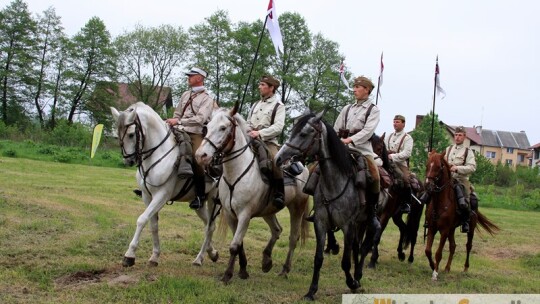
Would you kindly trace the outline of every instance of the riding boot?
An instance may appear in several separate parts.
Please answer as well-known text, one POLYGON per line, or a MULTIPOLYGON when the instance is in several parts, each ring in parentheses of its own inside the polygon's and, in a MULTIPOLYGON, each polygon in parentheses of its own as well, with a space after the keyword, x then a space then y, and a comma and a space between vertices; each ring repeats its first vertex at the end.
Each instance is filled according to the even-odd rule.
POLYGON ((142 197, 142 191, 139 189, 134 189, 133 191, 137 196, 142 197))
POLYGON ((379 200, 379 192, 375 193, 368 191, 367 190, 366 194, 366 198, 367 212, 368 220, 371 224, 372 227, 375 231, 379 226, 380 228, 380 223, 377 217, 376 211, 378 202, 379 200))
POLYGON ((200 209, 203 205, 204 200, 206 199, 205 192, 205 177, 204 175, 202 176, 193 176, 196 195, 195 199, 194 199, 190 202, 189 207, 194 210, 196 210, 200 209))
POLYGON ((313 196, 315 192, 315 190, 318 184, 320 173, 320 169, 318 165, 317 166, 310 175, 303 189, 303 192, 309 195, 313 196))
POLYGON ((478 198, 476 193, 475 192, 471 192, 470 197, 470 206, 472 211, 478 210, 478 198))
POLYGON ((427 205, 431 200, 431 196, 429 191, 424 191, 419 198, 420 202, 423 204, 427 205))
POLYGON ((181 179, 185 179, 189 178, 193 176, 193 171, 191 161, 192 163, 191 157, 183 156, 179 158, 179 162, 177 172, 177 176, 181 179))
POLYGON ((407 187, 403 189, 403 196, 404 198, 400 206, 400 213, 402 213, 409 214, 411 210, 410 208, 411 198, 412 200, 411 193, 412 195, 411 190, 409 187, 407 187))
POLYGON ((455 184, 454 189, 461 219, 461 232, 466 234, 469 230, 470 208, 469 204, 464 196, 464 194, 463 185, 459 184, 455 184))
POLYGON ((274 195, 273 204, 276 208, 280 210, 285 207, 284 192, 284 185, 282 177, 281 179, 274 179, 274 195))

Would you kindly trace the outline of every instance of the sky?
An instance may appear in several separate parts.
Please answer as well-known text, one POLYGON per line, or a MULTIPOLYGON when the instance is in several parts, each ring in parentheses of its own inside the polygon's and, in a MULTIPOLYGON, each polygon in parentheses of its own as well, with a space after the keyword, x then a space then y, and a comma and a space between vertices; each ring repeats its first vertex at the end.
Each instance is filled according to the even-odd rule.
MULTIPOLYGON (((322 33, 326 38, 338 43, 348 69, 356 76, 366 75, 376 82, 379 75, 380 55, 384 52, 384 80, 378 105, 381 112, 381 119, 376 133, 393 132, 392 119, 397 113, 407 117, 406 132, 414 129, 415 115, 428 113, 433 108, 433 92, 435 57, 439 56, 440 82, 447 95, 443 100, 437 98, 435 108, 440 120, 450 125, 481 126, 485 129, 517 132, 525 130, 531 145, 540 143, 538 93, 540 86, 540 18, 536 17, 540 9, 540 0, 520 0, 511 2, 499 0, 380 0, 376 1, 348 0, 275 0, 276 13, 295 12, 302 15, 313 33, 322 33)), ((219 9, 226 10, 232 22, 261 20, 265 17, 268 0, 236 0, 232 1, 212 0, 190 1, 156 0, 150 1, 132 0, 25 0, 31 13, 39 13, 52 6, 60 16, 67 35, 75 35, 91 17, 96 16, 102 19, 113 37, 133 29, 137 23, 149 27, 167 24, 188 28, 199 23, 219 9)), ((10 1, 0 0, 0 7, 5 7, 10 1)))

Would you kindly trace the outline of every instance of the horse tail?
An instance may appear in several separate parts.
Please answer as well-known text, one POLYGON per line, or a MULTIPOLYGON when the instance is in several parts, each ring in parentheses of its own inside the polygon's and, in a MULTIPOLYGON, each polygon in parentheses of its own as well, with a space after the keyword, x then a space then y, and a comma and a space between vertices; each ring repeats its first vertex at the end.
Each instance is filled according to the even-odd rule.
POLYGON ((304 218, 308 216, 310 211, 309 195, 305 195, 305 199, 304 197, 303 202, 304 207, 303 212, 301 219, 300 236, 300 244, 301 246, 305 245, 306 241, 309 237, 309 226, 310 226, 308 221, 304 220, 304 218))
POLYGON ((227 233, 228 229, 227 221, 226 219, 224 210, 221 210, 219 217, 220 216, 219 224, 217 228, 217 232, 216 235, 218 240, 226 240, 227 233))
MULTIPOLYGON (((406 223, 406 234, 402 244, 403 248, 407 249, 410 244, 411 244, 412 240, 417 238, 418 231, 423 211, 423 204, 417 209, 413 207, 411 211, 407 216, 406 223)), ((415 204, 415 202, 412 203, 415 204)))
POLYGON ((477 221, 480 225, 485 230, 493 236, 493 235, 499 231, 500 231, 500 228, 490 220, 478 210, 475 211, 475 212, 477 216, 477 221))

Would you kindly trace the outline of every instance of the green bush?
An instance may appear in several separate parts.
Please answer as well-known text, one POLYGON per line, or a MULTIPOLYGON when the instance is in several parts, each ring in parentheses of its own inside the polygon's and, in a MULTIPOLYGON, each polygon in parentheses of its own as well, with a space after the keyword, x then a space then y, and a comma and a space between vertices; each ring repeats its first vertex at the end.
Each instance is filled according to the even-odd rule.
POLYGON ((473 184, 482 184, 491 183, 494 181, 496 172, 495 167, 491 162, 491 161, 479 153, 474 153, 476 162, 476 171, 471 175, 470 179, 473 184))
POLYGON ((493 182, 495 185, 503 187, 508 187, 514 184, 515 184, 515 174, 511 167, 507 165, 504 165, 499 162, 495 168, 495 174, 493 182))
POLYGON ((69 163, 72 159, 73 158, 71 154, 66 152, 58 152, 60 153, 56 153, 53 158, 55 160, 53 161, 64 163, 69 163))
POLYGON ((70 124, 65 120, 60 120, 54 129, 48 133, 45 137, 45 142, 52 145, 66 146, 85 147, 89 146, 91 144, 92 132, 85 126, 79 123, 70 124))
POLYGON ((17 157, 17 155, 16 150, 12 149, 8 149, 8 150, 3 151, 2 155, 8 157, 17 157))
POLYGON ((47 145, 48 146, 42 146, 37 149, 37 153, 39 154, 48 155, 53 155, 55 152, 55 148, 47 145))

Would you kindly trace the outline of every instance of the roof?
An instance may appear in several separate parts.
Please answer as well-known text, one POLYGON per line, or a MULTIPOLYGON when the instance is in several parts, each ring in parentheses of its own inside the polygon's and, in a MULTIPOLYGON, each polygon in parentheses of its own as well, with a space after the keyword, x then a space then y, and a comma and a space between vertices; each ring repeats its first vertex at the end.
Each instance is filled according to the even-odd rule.
POLYGON ((524 131, 518 132, 501 131, 495 130, 489 130, 485 129, 481 131, 481 134, 484 146, 502 147, 524 149, 529 149, 530 145, 529 141, 525 132, 524 131))
MULTIPOLYGON (((483 129, 480 125, 477 127, 465 127, 467 137, 470 141, 482 146, 502 147, 511 148, 515 148, 527 150, 540 148, 540 142, 532 147, 531 147, 525 131, 516 132, 492 130, 483 129)), ((441 121, 438 121, 452 134, 454 135, 456 126, 446 124, 441 121)), ((423 119, 425 115, 416 115, 416 126, 418 126, 423 119)))
POLYGON ((530 147, 530 149, 540 149, 540 143, 538 143, 530 147))

